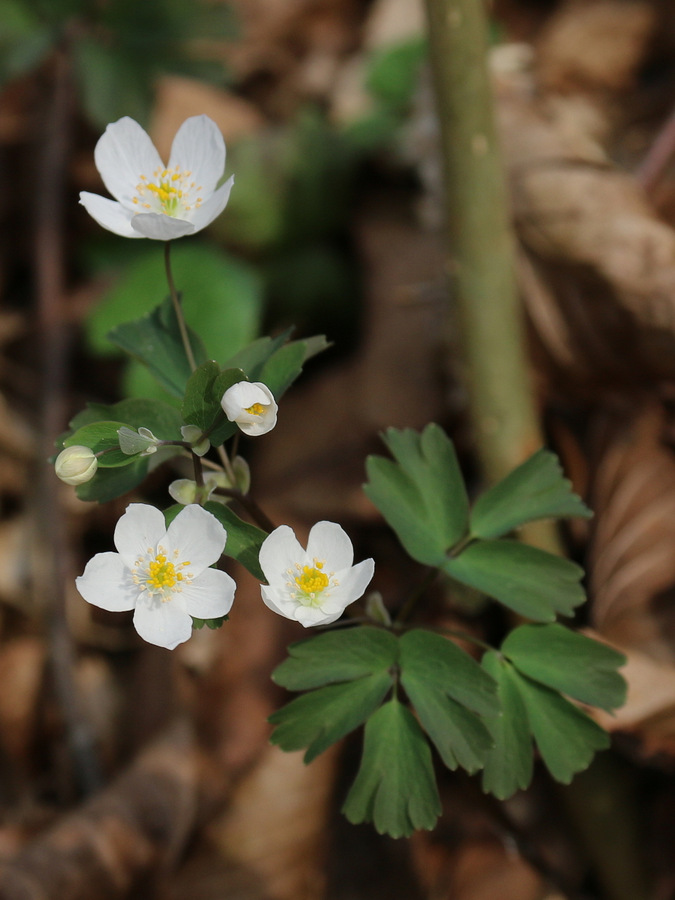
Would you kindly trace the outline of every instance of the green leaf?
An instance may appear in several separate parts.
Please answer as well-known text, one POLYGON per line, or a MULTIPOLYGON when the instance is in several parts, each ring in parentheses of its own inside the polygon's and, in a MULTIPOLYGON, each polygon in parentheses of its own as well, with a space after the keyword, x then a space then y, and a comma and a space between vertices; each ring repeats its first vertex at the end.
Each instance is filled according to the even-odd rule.
POLYGON ((267 336, 259 338, 241 349, 225 362, 225 368, 239 368, 243 370, 250 381, 260 381, 260 375, 265 364, 270 357, 287 342, 293 329, 289 329, 274 338, 267 336))
POLYGON ((483 790, 503 800, 512 795, 518 790, 527 788, 532 778, 533 766, 532 744, 526 708, 512 674, 513 668, 494 651, 488 651, 482 659, 482 666, 497 682, 502 714, 486 719, 494 740, 494 746, 486 755, 482 780, 483 790))
POLYGON ((554 453, 542 448, 497 484, 478 498, 471 512, 470 529, 472 535, 482 538, 498 537, 529 521, 545 518, 574 517, 590 517, 592 513, 579 497, 573 493, 570 482, 564 477, 558 458, 554 453))
POLYGON ((356 628, 342 629, 321 633, 303 641, 290 645, 288 658, 277 667, 272 676, 275 682, 290 690, 305 690, 327 684, 358 679, 383 671, 387 671, 397 664, 400 643, 391 632, 368 626, 362 626, 356 628))
POLYGON ((133 462, 134 457, 124 454, 120 448, 118 433, 118 429, 122 427, 127 423, 114 421, 98 421, 79 428, 63 441, 65 447, 80 445, 88 447, 95 453, 103 453, 98 459, 98 468, 110 468, 120 466, 127 466, 133 462))
POLYGON ((418 86, 420 69, 426 54, 426 43, 420 36, 387 46, 375 53, 369 64, 366 80, 366 88, 386 105, 395 109, 405 107, 411 100, 418 86))
POLYGON ((477 662, 450 640, 431 631, 416 629, 403 633, 399 640, 400 650, 400 664, 404 676, 431 690, 439 690, 464 706, 481 715, 494 715, 499 713, 500 707, 494 681, 477 662))
POLYGON ((187 383, 182 408, 183 417, 186 423, 196 425, 204 431, 209 430, 217 420, 219 424, 209 433, 209 438, 213 446, 218 446, 237 431, 237 426, 227 420, 220 403, 226 389, 239 381, 246 380, 246 376, 241 369, 227 369, 222 373, 217 363, 211 360, 199 367, 190 377, 187 383))
POLYGON ((431 424, 420 435, 409 429, 401 431, 389 429, 385 436, 385 441, 395 458, 395 463, 380 457, 370 457, 367 462, 368 482, 364 487, 365 493, 378 508, 409 554, 418 561, 429 565, 440 566, 445 558, 445 553, 465 535, 468 523, 468 500, 453 445, 439 426, 431 424))
POLYGON ((268 386, 278 401, 282 395, 301 373, 306 357, 306 345, 301 340, 287 344, 274 353, 263 366, 258 380, 268 386))
POLYGON ((571 615, 575 607, 584 602, 585 594, 579 582, 584 573, 581 568, 572 562, 519 542, 503 540, 476 541, 464 549, 458 557, 445 559, 441 567, 445 572, 459 581, 483 592, 521 615, 537 621, 553 621, 557 613, 571 615))
POLYGON ((377 708, 393 683, 392 675, 386 671, 381 671, 356 680, 328 685, 299 696, 269 717, 269 722, 277 726, 269 739, 287 752, 308 747, 303 760, 308 763, 334 743, 363 723, 377 708))
POLYGON ((261 529, 240 519, 229 507, 217 502, 209 501, 203 507, 215 516, 227 530, 227 539, 224 554, 238 561, 257 579, 264 582, 265 578, 258 562, 260 547, 267 534, 261 529))
POLYGON ((410 835, 416 829, 432 829, 442 809, 435 781, 429 745, 415 718, 395 697, 375 712, 366 723, 363 754, 359 771, 341 810, 352 824, 371 821, 378 832, 397 838, 410 835))
MULTIPOLYGON (((122 324, 113 329, 107 336, 110 341, 144 364, 163 387, 174 396, 182 397, 188 380, 191 374, 191 369, 183 345, 174 308, 171 299, 167 298, 163 303, 147 315, 135 321, 122 324)), ((199 366, 206 361, 206 352, 200 338, 188 328, 189 341, 196 361, 199 366)))
POLYGON ((81 36, 73 44, 75 77, 85 113, 93 125, 102 129, 108 123, 127 115, 142 123, 147 123, 152 101, 152 91, 138 58, 122 52, 100 41, 81 36))
POLYGON ((604 644, 557 624, 539 625, 529 624, 520 626, 511 632, 502 644, 502 653, 509 658, 519 671, 534 680, 589 705, 598 707, 610 712, 624 703, 626 698, 626 681, 616 670, 627 662, 625 656, 604 644))
POLYGON ((203 619, 192 617, 193 625, 193 629, 200 630, 205 626, 212 630, 216 630, 221 627, 229 618, 228 614, 224 616, 212 619, 203 619))
MULTIPOLYGON (((258 331, 262 304, 262 280, 252 266, 200 240, 201 235, 188 242, 173 242, 171 262, 175 283, 181 292, 181 301, 188 325, 203 338, 206 353, 201 361, 212 359, 222 364, 254 338, 258 331)), ((87 322, 87 336, 90 344, 97 353, 108 354, 116 352, 109 344, 107 336, 111 330, 123 323, 149 313, 166 298, 166 278, 162 251, 157 242, 123 241, 112 244, 117 256, 110 253, 90 259, 90 267, 109 279, 114 276, 111 287, 94 309, 87 322), (126 252, 123 259, 119 259, 120 242, 126 252)))
POLYGON ((481 713, 496 715, 500 710, 494 681, 471 657, 450 641, 434 633, 421 630, 414 630, 404 634, 400 639, 401 682, 418 715, 420 722, 433 741, 446 766, 454 770, 459 765, 471 773, 482 767, 486 751, 494 745, 491 735, 478 716, 471 709, 481 713))
POLYGON ((609 735, 587 715, 556 692, 521 675, 514 668, 513 675, 526 707, 530 728, 546 767, 557 781, 568 784, 576 773, 588 767, 596 751, 608 748, 610 744, 609 735))
POLYGON ((149 467, 149 457, 132 462, 129 466, 103 469, 99 469, 92 480, 76 487, 76 493, 79 499, 85 501, 97 501, 101 503, 106 503, 131 491, 141 483, 147 475, 149 467))

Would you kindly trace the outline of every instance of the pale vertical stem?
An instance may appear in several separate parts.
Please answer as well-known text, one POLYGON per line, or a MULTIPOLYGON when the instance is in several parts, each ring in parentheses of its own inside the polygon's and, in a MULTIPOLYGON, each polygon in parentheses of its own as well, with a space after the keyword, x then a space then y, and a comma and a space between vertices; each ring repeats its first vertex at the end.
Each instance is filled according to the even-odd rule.
POLYGON ((165 263, 165 270, 171 298, 176 316, 182 341, 191 370, 194 372, 197 368, 196 363, 190 342, 188 332, 179 297, 174 283, 171 265, 170 252, 171 242, 166 240, 164 257, 165 263))
POLYGON ((458 307, 467 384, 478 452, 488 482, 500 479, 542 444, 524 345, 524 323, 515 274, 514 242, 509 217, 508 200, 495 127, 492 92, 487 65, 486 16, 482 0, 427 0, 431 60, 442 139, 448 238, 448 266, 458 307))

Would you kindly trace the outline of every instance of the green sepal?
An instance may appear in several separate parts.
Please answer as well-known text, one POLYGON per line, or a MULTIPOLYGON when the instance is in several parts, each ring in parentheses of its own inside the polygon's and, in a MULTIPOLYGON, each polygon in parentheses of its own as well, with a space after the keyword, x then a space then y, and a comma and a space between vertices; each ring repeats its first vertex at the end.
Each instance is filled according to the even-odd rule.
POLYGON ((389 429, 384 436, 385 442, 395 458, 395 462, 378 456, 371 456, 367 461, 368 482, 364 487, 365 493, 380 511, 412 558, 428 565, 439 566, 443 563, 446 553, 465 536, 468 526, 468 501, 464 483, 452 443, 439 426, 430 423, 421 434, 409 429, 401 430, 389 429))
POLYGON ((299 696, 269 717, 269 722, 276 726, 270 740, 287 752, 307 747, 303 760, 308 763, 334 743, 365 722, 378 707, 393 684, 392 674, 385 670, 375 672, 352 681, 330 684, 299 696))
POLYGON ((503 642, 501 651, 516 667, 520 672, 534 680, 581 702, 610 712, 625 703, 627 687, 625 680, 616 669, 626 664, 626 656, 602 643, 558 624, 530 624, 520 626, 512 631, 503 642))
POLYGON ((256 526, 243 521, 229 507, 214 501, 208 501, 203 507, 218 519, 227 531, 227 539, 224 551, 225 555, 236 560, 248 570, 258 580, 264 582, 265 578, 259 564, 259 553, 261 544, 267 536, 266 532, 256 526))
POLYGON ((429 744, 412 713, 394 697, 378 709, 368 720, 365 727, 363 755, 358 773, 342 808, 347 819, 354 824, 371 821, 378 832, 397 838, 409 836, 416 829, 432 830, 442 809, 435 780, 429 744))
POLYGON ((379 671, 386 671, 397 664, 399 652, 399 641, 391 632, 367 625, 354 628, 338 629, 315 635, 310 638, 290 645, 288 649, 289 657, 272 672, 272 679, 278 684, 292 691, 306 690, 328 684, 359 679, 379 671))
POLYGON ((570 481, 565 478, 557 456, 543 447, 510 473, 501 481, 480 496, 472 508, 470 516, 470 531, 473 536, 483 538, 495 538, 506 534, 524 523, 542 518, 590 517, 593 513, 572 490, 570 481))
POLYGON ((580 582, 584 570, 574 563, 541 550, 515 541, 501 539, 497 540, 479 540, 469 545, 456 557, 445 559, 440 566, 445 573, 461 582, 479 590, 521 615, 537 621, 553 621, 558 614, 570 616, 576 607, 585 601, 585 594, 580 582))
MULTIPOLYGON (((111 330, 107 335, 108 340, 145 365, 163 388, 176 397, 183 397, 187 382, 192 372, 183 344, 173 303, 170 296, 148 314, 134 321, 121 324, 111 330)), ((197 334, 188 328, 188 337, 195 361, 199 366, 208 359, 203 343, 197 334)))

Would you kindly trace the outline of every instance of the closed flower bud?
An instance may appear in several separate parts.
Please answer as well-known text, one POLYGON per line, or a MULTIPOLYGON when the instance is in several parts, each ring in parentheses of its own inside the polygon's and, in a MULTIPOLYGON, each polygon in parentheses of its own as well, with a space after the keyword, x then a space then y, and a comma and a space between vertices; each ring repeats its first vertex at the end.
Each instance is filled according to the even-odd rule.
POLYGON ((90 481, 95 475, 98 464, 97 458, 91 449, 85 446, 76 445, 65 448, 57 457, 55 461, 55 471, 58 478, 67 484, 75 486, 90 481))

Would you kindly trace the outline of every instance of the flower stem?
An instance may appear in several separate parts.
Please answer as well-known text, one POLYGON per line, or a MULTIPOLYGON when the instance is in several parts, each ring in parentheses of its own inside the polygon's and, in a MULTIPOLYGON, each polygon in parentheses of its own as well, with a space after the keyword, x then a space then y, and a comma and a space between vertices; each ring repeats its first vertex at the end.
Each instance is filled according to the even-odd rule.
POLYGON ((187 329, 179 297, 174 282, 171 268, 170 253, 171 242, 166 240, 164 257, 166 276, 173 305, 176 316, 181 337, 190 368, 194 372, 197 367, 193 352, 191 346, 187 329))

